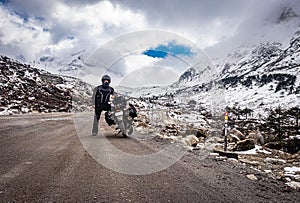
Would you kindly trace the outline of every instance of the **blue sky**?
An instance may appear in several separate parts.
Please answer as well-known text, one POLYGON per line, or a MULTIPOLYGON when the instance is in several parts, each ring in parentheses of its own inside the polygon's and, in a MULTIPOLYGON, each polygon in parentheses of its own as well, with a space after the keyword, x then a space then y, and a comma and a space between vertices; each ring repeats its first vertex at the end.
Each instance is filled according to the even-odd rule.
POLYGON ((9 2, 9 0, 0 0, 0 3, 4 4, 9 2))
POLYGON ((167 44, 168 45, 161 44, 158 46, 154 48, 151 48, 143 52, 143 54, 154 58, 165 58, 169 55, 178 56, 187 56, 189 57, 193 55, 191 48, 185 45, 181 45, 176 43, 176 41, 172 41, 167 44))

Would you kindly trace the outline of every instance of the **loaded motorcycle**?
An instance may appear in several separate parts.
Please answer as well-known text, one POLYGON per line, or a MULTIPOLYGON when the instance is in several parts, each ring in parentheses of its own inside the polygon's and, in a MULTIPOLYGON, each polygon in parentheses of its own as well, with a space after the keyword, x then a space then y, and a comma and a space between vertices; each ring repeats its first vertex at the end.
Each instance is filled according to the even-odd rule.
POLYGON ((117 95, 112 101, 111 108, 112 112, 106 112, 105 115, 106 122, 110 125, 117 125, 117 126, 120 131, 116 134, 122 133, 123 137, 127 137, 132 134, 133 130, 133 117, 130 115, 132 111, 132 106, 131 104, 129 108, 127 108, 127 102, 124 96, 120 95, 117 95))

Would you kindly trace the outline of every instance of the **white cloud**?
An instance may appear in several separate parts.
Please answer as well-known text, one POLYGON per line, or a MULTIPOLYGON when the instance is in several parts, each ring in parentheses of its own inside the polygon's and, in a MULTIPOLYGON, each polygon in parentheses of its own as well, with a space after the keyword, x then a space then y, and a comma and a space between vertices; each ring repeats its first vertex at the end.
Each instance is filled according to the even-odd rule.
MULTIPOLYGON (((19 6, 16 10, 20 11, 24 6, 23 17, 12 12, 13 9, 7 9, 3 6, 0 7, 1 17, 0 25, 1 31, 1 46, 6 46, 4 50, 7 52, 11 49, 16 49, 25 56, 28 61, 32 60, 41 55, 44 50, 51 53, 62 54, 69 55, 80 50, 85 49, 90 51, 100 46, 105 42, 123 33, 138 30, 145 29, 147 26, 144 16, 140 13, 125 9, 108 1, 102 1, 91 4, 70 4, 66 1, 55 1, 50 5, 48 1, 41 1, 29 0, 26 5, 20 1, 12 1, 12 5, 19 6), (46 20, 43 21, 37 20, 33 14, 40 15, 46 20), (27 21, 22 18, 26 16, 29 20, 27 21), (74 40, 69 40, 68 37, 74 37, 74 40), (42 31, 47 28, 47 32, 42 31), (45 10, 44 14, 41 10, 45 10), (34 10, 39 8, 39 11, 34 10)), ((64 57, 61 54, 56 56, 64 57)), ((16 50, 11 50, 12 53, 16 50)))
POLYGON ((78 7, 68 5, 64 3, 60 2, 56 4, 53 14, 50 16, 53 20, 55 22, 66 25, 72 29, 84 28, 88 28, 88 30, 81 30, 84 31, 89 31, 85 34, 91 34, 95 36, 98 36, 108 29, 110 27, 117 27, 122 28, 124 26, 128 27, 123 29, 133 30, 131 29, 140 29, 144 27, 145 23, 143 15, 138 13, 134 13, 127 9, 127 10, 122 9, 119 5, 114 5, 108 1, 102 1, 95 4, 91 5, 78 6, 78 7))
POLYGON ((0 7, 0 37, 1 35, 0 41, 1 47, 6 46, 11 47, 10 54, 17 53, 24 56, 26 59, 35 57, 35 54, 45 47, 51 40, 50 33, 44 32, 42 27, 39 26, 35 19, 30 18, 26 21, 19 16, 15 15, 8 10, 0 7))
POLYGON ((168 85, 173 83, 177 80, 179 76, 173 69, 173 68, 157 66, 148 66, 134 71, 127 75, 119 81, 119 85, 123 86, 138 87, 147 86, 168 85))
POLYGON ((69 53, 73 51, 75 46, 78 41, 77 39, 72 40, 70 39, 60 40, 57 44, 52 44, 46 47, 45 48, 51 52, 47 54, 49 54, 57 56, 64 55, 66 51, 68 53, 69 53))
POLYGON ((127 9, 122 9, 121 7, 114 5, 108 1, 102 1, 91 5, 69 5, 62 2, 57 3, 53 10, 53 14, 49 16, 50 22, 55 22, 52 27, 54 40, 57 41, 69 36, 74 36, 78 41, 77 49, 85 49, 92 50, 98 47, 108 40, 111 39, 117 35, 128 32, 132 30, 138 30, 143 29, 147 26, 145 20, 142 14, 132 12, 127 9))
POLYGON ((124 58, 125 61, 124 62, 126 69, 126 74, 129 74, 137 70, 142 69, 146 67, 152 66, 157 62, 163 60, 160 58, 155 58, 144 55, 136 54, 132 55, 128 55, 130 56, 124 58))

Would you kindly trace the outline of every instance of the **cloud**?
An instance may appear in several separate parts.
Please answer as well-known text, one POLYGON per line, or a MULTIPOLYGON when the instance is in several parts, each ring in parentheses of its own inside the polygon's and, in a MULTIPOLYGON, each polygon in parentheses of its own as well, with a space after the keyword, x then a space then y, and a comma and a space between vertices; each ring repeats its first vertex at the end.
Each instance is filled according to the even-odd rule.
POLYGON ((16 15, 11 11, 0 6, 0 41, 1 49, 6 49, 9 54, 13 54, 17 53, 18 55, 22 55, 26 58, 34 58, 35 54, 44 48, 48 44, 51 42, 51 37, 50 33, 44 31, 42 27, 39 25, 40 21, 33 18, 26 19, 26 21, 22 18, 20 16, 16 15))
POLYGON ((297 19, 289 19, 289 21, 282 23, 280 21, 280 17, 287 8, 291 8, 300 15, 300 5, 298 0, 271 0, 267 1, 263 1, 259 2, 251 1, 247 9, 247 15, 242 19, 240 24, 236 28, 235 33, 230 37, 222 39, 222 40, 210 47, 207 47, 206 50, 211 57, 220 58, 225 58, 227 54, 237 47, 244 46, 252 47, 261 43, 272 42, 288 43, 290 39, 297 29, 299 30, 300 24, 299 18, 297 19), (254 12, 251 14, 250 12, 254 12))
POLYGON ((131 9, 144 12, 147 19, 152 22, 153 27, 162 28, 168 31, 172 30, 183 34, 203 47, 210 45, 217 42, 222 39, 232 35, 243 19, 247 18, 248 12, 248 8, 252 1, 229 0, 223 1, 213 0, 209 1, 205 0, 190 1, 170 0, 162 1, 158 3, 154 1, 134 1, 126 0, 119 3, 131 9))
POLYGON ((231 47, 251 39, 254 34, 259 35, 278 35, 277 40, 284 37, 287 38, 287 35, 282 35, 279 28, 274 31, 272 29, 264 30, 260 30, 274 23, 275 19, 280 15, 280 9, 287 7, 299 10, 300 5, 298 0, 268 0, 264 1, 256 0, 243 1, 237 0, 209 0, 192 0, 188 1, 174 0, 168 0, 160 1, 159 4, 155 1, 140 1, 124 0, 119 3, 133 10, 143 12, 148 22, 152 22, 152 27, 181 34, 192 41, 196 43, 199 47, 204 49, 225 41, 232 40, 226 45, 231 47), (233 39, 237 37, 240 39, 235 43, 233 39), (267 19, 270 21, 266 23, 267 19))
MULTIPOLYGON (((191 0, 187 1, 175 0, 165 0, 160 2, 143 0, 103 1, 93 0, 61 0, 53 1, 47 0, 43 1, 37 0, 11 0, 4 6, 9 7, 17 13, 19 20, 29 19, 33 25, 39 27, 48 33, 39 32, 40 36, 43 34, 48 35, 42 44, 48 44, 53 48, 59 46, 53 46, 71 36, 77 39, 76 44, 74 41, 74 50, 85 49, 94 49, 98 46, 111 39, 125 33, 146 29, 159 29, 176 33, 181 35, 196 43, 201 48, 206 48, 230 39, 236 36, 247 35, 248 31, 257 32, 262 27, 261 22, 265 20, 268 16, 276 15, 278 8, 285 6, 297 7, 297 2, 299 9, 299 4, 297 0, 270 0, 266 1, 254 0, 247 1, 233 0, 226 0, 222 1, 218 0, 191 0)), ((16 44, 12 42, 5 47, 16 47, 16 44)), ((14 29, 15 34, 21 32, 20 29, 14 29)), ((10 35, 4 29, 3 31, 5 35, 10 35)), ((13 18, 13 16, 5 16, 9 18, 13 18)), ((32 53, 23 55, 35 55, 32 53)), ((22 42, 19 46, 23 47, 22 42)))
POLYGON ((193 65, 206 60, 205 55, 199 49, 205 49, 210 55, 216 57, 226 53, 236 46, 246 42, 264 41, 270 39, 277 40, 288 39, 288 35, 296 28, 292 27, 288 29, 283 25, 276 22, 281 12, 284 7, 291 7, 300 13, 300 5, 298 0, 251 0, 247 1, 235 0, 191 0, 187 1, 175 0, 154 1, 142 0, 103 1, 97 0, 58 0, 54 1, 48 0, 9 0, 0 6, 0 54, 23 58, 27 61, 38 60, 41 56, 50 55, 63 58, 82 50, 89 54, 87 75, 100 74, 113 65, 112 74, 125 76, 130 73, 149 67, 150 70, 156 70, 158 66, 165 70, 173 66, 173 71, 177 74, 193 65), (190 48, 192 53, 198 53, 192 57, 184 54, 180 55, 180 61, 177 57, 166 56, 161 60, 156 61, 145 55, 143 56, 136 54, 162 46, 166 47, 174 39, 177 44, 190 48), (150 30, 160 30, 163 32, 146 32, 150 30))
MULTIPOLYGON (((143 29, 147 26, 142 14, 125 9, 108 1, 90 1, 84 4, 80 1, 42 1, 32 0, 24 1, 12 0, 9 5, 1 6, 1 45, 6 47, 6 52, 10 49, 18 49, 13 47, 19 46, 18 51, 24 55, 28 61, 29 61, 41 56, 46 49, 48 54, 62 54, 66 55, 84 49, 91 50, 95 49, 101 45, 106 41, 113 38, 118 35, 131 31, 143 29), (27 49, 33 45, 35 49, 27 49)), ((11 50, 13 53, 15 50, 11 50)))
POLYGON ((119 81, 118 85, 125 86, 134 87, 151 86, 164 85, 168 85, 173 83, 177 80, 179 76, 173 69, 174 68, 151 66, 147 66, 149 67, 144 67, 136 70, 127 75, 119 81))

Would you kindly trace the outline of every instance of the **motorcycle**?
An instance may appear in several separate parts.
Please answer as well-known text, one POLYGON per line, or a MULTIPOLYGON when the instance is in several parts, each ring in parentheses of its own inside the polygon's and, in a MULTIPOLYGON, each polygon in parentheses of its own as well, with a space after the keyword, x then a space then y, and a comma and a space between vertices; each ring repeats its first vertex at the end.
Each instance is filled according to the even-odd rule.
POLYGON ((123 137, 125 137, 125 138, 132 134, 133 130, 133 119, 130 115, 130 108, 128 109, 127 107, 127 103, 125 97, 121 95, 117 95, 112 101, 111 108, 112 111, 106 115, 106 121, 109 125, 113 125, 113 124, 117 125, 117 126, 120 131, 116 134, 122 133, 123 137))

